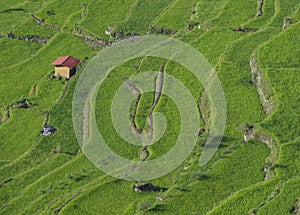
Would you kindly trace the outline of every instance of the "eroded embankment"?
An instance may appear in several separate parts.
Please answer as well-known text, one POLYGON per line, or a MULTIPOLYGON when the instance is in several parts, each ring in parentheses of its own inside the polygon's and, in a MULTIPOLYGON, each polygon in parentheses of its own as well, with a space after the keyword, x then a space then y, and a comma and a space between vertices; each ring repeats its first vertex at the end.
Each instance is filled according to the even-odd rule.
POLYGON ((111 42, 110 41, 106 41, 102 39, 101 39, 89 32, 81 28, 77 25, 76 24, 73 30, 73 35, 79 38, 85 43, 89 46, 93 48, 100 49, 102 49, 111 44, 111 42))
POLYGON ((283 182, 281 180, 277 185, 277 187, 275 189, 265 201, 261 203, 255 208, 250 210, 248 214, 251 215, 257 214, 257 211, 266 204, 275 198, 280 192, 283 182))
MULTIPOLYGON (((256 63, 255 54, 253 54, 250 59, 250 63, 252 78, 252 82, 256 87, 257 92, 262 106, 263 111, 265 112, 266 116, 269 116, 273 110, 275 106, 274 95, 270 87, 269 87, 265 77, 262 71, 258 68, 258 64, 256 63)), ((278 158, 279 150, 279 146, 277 140, 270 134, 268 134, 260 128, 254 128, 245 133, 246 138, 252 138, 257 140, 266 144, 271 151, 269 156, 266 160, 264 169, 265 175, 265 181, 275 176, 274 166, 278 158)))
POLYGON ((43 37, 35 35, 23 36, 16 35, 11 32, 9 32, 6 36, 6 38, 22 40, 27 42, 31 42, 40 43, 44 45, 50 40, 50 37, 43 37))
MULTIPOLYGON (((133 113, 131 116, 132 131, 136 134, 143 134, 148 136, 147 140, 152 140, 153 138, 154 131, 153 120, 153 113, 161 97, 162 90, 164 81, 164 73, 166 62, 164 62, 161 67, 159 72, 156 76, 154 80, 154 92, 152 104, 149 113, 147 117, 147 126, 144 126, 150 129, 149 130, 147 134, 143 133, 146 131, 142 130, 139 130, 136 125, 135 120, 139 103, 141 98, 141 93, 139 89, 130 82, 129 83, 129 87, 133 94, 137 95, 136 101, 133 108, 133 113)), ((141 150, 140 153, 140 158, 142 162, 146 160, 150 155, 147 144, 145 144, 141 150)))
POLYGON ((250 63, 252 78, 252 83, 255 84, 260 101, 262 105, 262 107, 264 111, 267 116, 270 115, 270 114, 274 107, 274 95, 268 84, 264 75, 259 69, 257 64, 256 62, 255 55, 252 55, 250 59, 250 63))
POLYGON ((257 10, 257 12, 255 16, 258 17, 263 15, 263 10, 264 0, 257 0, 258 5, 257 10))
POLYGON ((41 25, 47 28, 52 29, 58 32, 60 32, 60 28, 50 24, 45 23, 45 22, 37 17, 33 14, 32 15, 31 13, 30 18, 35 21, 38 25, 41 25))

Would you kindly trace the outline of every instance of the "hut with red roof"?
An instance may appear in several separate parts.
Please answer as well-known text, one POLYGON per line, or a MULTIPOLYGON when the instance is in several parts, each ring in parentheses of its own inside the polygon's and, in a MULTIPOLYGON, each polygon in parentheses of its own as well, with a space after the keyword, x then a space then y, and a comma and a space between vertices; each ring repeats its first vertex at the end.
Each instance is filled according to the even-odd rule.
POLYGON ((55 66, 55 76, 59 76, 67 78, 69 78, 73 75, 75 74, 76 67, 80 61, 80 60, 74 57, 70 56, 63 56, 59 57, 50 64, 53 66, 55 66))

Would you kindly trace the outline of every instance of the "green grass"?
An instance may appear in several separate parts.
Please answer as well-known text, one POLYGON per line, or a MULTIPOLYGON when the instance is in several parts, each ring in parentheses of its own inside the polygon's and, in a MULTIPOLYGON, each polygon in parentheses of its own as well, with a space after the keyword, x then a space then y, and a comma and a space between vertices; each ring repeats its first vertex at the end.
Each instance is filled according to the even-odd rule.
POLYGON ((12 11, 14 12, 6 13, 0 13, 0 31, 1 35, 5 35, 7 34, 15 28, 19 22, 20 22, 28 17, 28 14, 22 11, 12 11))
POLYGON ((4 124, 0 125, 0 138, 2 143, 0 147, 1 147, 0 159, 2 160, 13 161, 27 151, 30 147, 34 145, 37 138, 39 136, 39 132, 43 124, 44 116, 36 111, 31 109, 16 109, 11 112, 11 118, 4 124))
MULTIPOLYGON (((154 97, 154 93, 152 92, 142 93, 139 103, 137 107, 135 122, 137 127, 140 131, 144 129, 150 113, 151 108, 153 104, 154 97)), ((148 57, 140 61, 139 73, 140 72, 147 72, 151 71, 156 72, 160 71, 160 69, 162 65, 164 60, 163 59, 148 57)), ((154 79, 153 81, 153 85, 152 90, 154 90, 154 79)))
POLYGON ((299 97, 298 95, 300 91, 299 78, 299 70, 295 69, 277 69, 279 70, 272 69, 268 69, 263 71, 265 71, 276 96, 278 105, 277 108, 272 116, 263 122, 262 127, 271 131, 277 136, 282 143, 291 141, 299 137, 300 133, 299 126, 297 126, 299 122, 299 97))
POLYGON ((299 166, 299 162, 300 152, 299 154, 300 143, 299 139, 295 141, 290 143, 287 143, 281 146, 281 150, 279 156, 278 162, 276 165, 276 170, 279 175, 283 178, 287 179, 291 178, 295 176, 299 176, 300 167, 299 166))
MULTIPOLYGON (((168 152, 175 145, 177 140, 180 133, 180 129, 181 122, 178 107, 177 107, 175 102, 166 96, 162 96, 158 105, 155 111, 160 113, 163 114, 166 119, 167 123, 167 127, 165 132, 162 138, 154 144, 149 146, 149 149, 151 153, 149 159, 153 159, 158 158, 162 156, 168 152)), ((161 129, 161 128, 157 126, 155 128, 155 121, 154 123, 154 133, 157 130, 161 129)))
POLYGON ((260 102, 256 92, 255 86, 251 85, 251 76, 249 70, 249 66, 242 67, 238 65, 233 65, 228 62, 224 62, 220 68, 219 77, 221 80, 222 84, 225 94, 227 109, 227 131, 232 134, 232 133, 236 133, 237 129, 241 124, 246 123, 252 124, 260 121, 264 119, 264 114, 262 110, 260 102))
POLYGON ((77 214, 88 213, 95 214, 99 213, 104 214, 124 214, 128 207, 134 205, 137 199, 141 199, 149 197, 155 198, 155 193, 136 193, 132 192, 132 183, 126 181, 116 180, 108 184, 100 185, 85 193, 68 205, 62 210, 62 214, 77 214))
POLYGON ((264 43, 264 41, 268 41, 274 34, 279 33, 279 30, 272 28, 267 28, 252 34, 247 35, 233 44, 232 48, 230 49, 229 53, 226 54, 225 59, 226 60, 230 61, 240 66, 245 66, 249 65, 250 59, 251 56, 254 51, 259 45, 264 43))
POLYGON ((53 0, 30 1, 17 0, 14 0, 10 1, 2 1, 0 4, 0 35, 5 34, 9 32, 15 30, 13 29, 19 25, 22 25, 22 23, 29 19, 29 14, 35 12, 41 8, 46 7, 48 3, 53 0))
POLYGON ((36 52, 40 49, 42 45, 40 44, 30 42, 30 43, 23 41, 3 38, 1 39, 0 40, 0 44, 1 48, 0 57, 1 59, 5 59, 5 62, 4 60, 0 62, 0 70, 6 67, 11 66, 18 63, 23 61, 29 58, 36 52))
POLYGON ((51 24, 57 27, 62 27, 67 20, 70 15, 71 14, 77 11, 82 11, 85 5, 87 5, 89 1, 87 0, 74 0, 69 0, 62 2, 58 0, 54 0, 56 1, 53 1, 46 7, 36 13, 36 16, 41 19, 44 19, 46 23, 51 24))
POLYGON ((54 200, 63 194, 66 194, 72 191, 81 187, 86 181, 90 179, 90 180, 101 177, 101 172, 95 168, 85 157, 86 156, 81 155, 75 159, 60 166, 52 171, 47 172, 45 171, 43 176, 22 190, 22 195, 14 196, 7 203, 7 207, 0 213, 4 214, 8 211, 11 213, 22 213, 22 210, 29 208, 28 209, 27 213, 33 213, 42 208, 34 209, 35 204, 33 204, 43 198, 44 202, 41 204, 50 204, 49 200, 54 200))
POLYGON ((111 24, 122 21, 127 19, 130 14, 131 9, 136 2, 133 0, 112 1, 108 0, 103 0, 99 1, 92 2, 88 5, 87 10, 87 14, 83 22, 80 23, 80 27, 82 27, 95 34, 108 40, 109 36, 105 35, 105 31, 109 26, 111 24))
MULTIPOLYGON (((299 137, 299 58, 299 23, 293 24, 282 30, 283 20, 290 17, 299 21, 299 3, 295 0, 289 1, 285 0, 265 1, 262 16, 255 19, 257 2, 245 0, 198 1, 176 0, 159 1, 155 0, 140 1, 128 0, 116 1, 100 0, 68 1, 51 0, 35 1, 13 0, 0 3, 0 95, 0 106, 7 105, 22 97, 27 97, 34 105, 29 109, 12 109, 10 119, 0 125, 0 206, 7 204, 0 210, 0 214, 52 214, 59 208, 61 214, 189 214, 197 213, 224 214, 248 214, 249 210, 257 208, 258 214, 289 214, 299 196, 299 137), (82 154, 72 126, 72 102, 73 92, 80 73, 70 80, 64 98, 58 102, 65 84, 58 80, 51 80, 46 77, 53 69, 50 65, 55 58, 61 55, 72 55, 82 60, 86 57, 90 58, 99 50, 93 49, 72 35, 75 24, 87 31, 104 39, 110 38, 103 32, 110 24, 118 31, 122 30, 126 33, 146 34, 150 25, 178 30, 176 36, 199 50, 215 68, 225 93, 227 113, 227 126, 221 145, 212 159, 205 167, 199 167, 198 163, 202 150, 201 144, 197 144, 188 158, 175 170, 160 178, 150 181, 155 185, 168 188, 167 192, 137 193, 132 192, 133 182, 117 180, 100 171, 82 154), (277 176, 265 182, 263 169, 270 152, 265 144, 252 140, 246 144, 242 143, 242 133, 237 130, 244 123, 257 125, 280 142, 279 158, 274 167, 277 176), (249 63, 252 53, 256 53, 259 66, 274 94, 276 105, 269 117, 264 114, 255 87, 252 83, 249 63), (51 37, 50 41, 44 46, 35 43, 3 38, 10 31, 18 35, 34 35, 51 37), (58 130, 53 136, 37 139, 47 111, 49 111, 49 124, 58 130), (30 12, 46 22, 62 29, 60 33, 37 24, 29 18, 30 12), (232 28, 239 27, 258 29, 255 33, 233 32, 232 28), (276 189, 280 181, 282 185, 280 193, 269 199, 276 189), (193 31, 185 32, 187 22, 195 24, 193 31), (165 200, 161 202, 154 200, 159 193, 165 200), (60 145, 60 153, 53 155, 53 151, 60 145), (36 94, 31 93, 35 84, 36 94), (152 209, 142 211, 146 206, 152 209)), ((131 60, 121 65, 106 77, 99 91, 96 103, 97 125, 108 146, 119 155, 132 159, 138 159, 141 148, 126 142, 118 136, 111 122, 111 103, 117 88, 129 77, 148 71, 158 71, 164 60, 155 58, 131 60)), ((166 132, 156 144, 149 146, 150 155, 149 160, 160 157, 172 148, 180 131, 180 117, 175 102, 163 94, 154 112, 162 112, 168 122, 166 132)), ((186 86, 198 104, 203 88, 193 75, 180 65, 169 61, 165 67, 165 72, 175 77, 186 86)), ((138 108, 136 122, 139 128, 144 127, 153 99, 153 93, 144 93, 141 98, 138 108)), ((154 131, 160 129, 154 121, 154 131)))
POLYGON ((8 178, 11 178, 17 175, 21 174, 34 168, 44 162, 47 162, 50 154, 49 152, 45 152, 43 151, 39 148, 40 144, 39 144, 32 147, 24 154, 13 162, 7 163, 6 165, 2 166, 1 167, 1 181, 2 181, 8 178))
POLYGON ((71 55, 78 58, 82 60, 85 57, 90 55, 94 52, 91 48, 86 45, 79 39, 66 34, 61 33, 56 36, 45 46, 37 53, 26 61, 12 67, 2 70, 0 74, 0 91, 6 93, 0 95, 0 105, 6 104, 10 104, 15 98, 19 98, 22 96, 27 96, 33 84, 40 79, 49 73, 54 68, 49 64, 59 56, 64 55, 71 55), (9 82, 6 81, 7 76, 9 76, 11 81, 9 82), (21 75, 22 77, 22 82, 17 81, 21 75))
POLYGON ((157 26, 169 29, 174 29, 179 31, 183 31, 186 25, 187 20, 189 20, 191 16, 193 11, 193 7, 195 3, 195 2, 187 0, 177 0, 159 17, 160 18, 155 21, 154 25, 157 26))
POLYGON ((30 35, 36 35, 44 37, 48 37, 52 36, 57 32, 53 29, 51 29, 41 25, 39 25, 34 21, 30 19, 18 26, 13 32, 14 34, 19 35, 25 36, 30 35))
POLYGON ((271 40, 265 45, 259 49, 258 54, 259 59, 260 67, 265 68, 299 68, 300 65, 298 57, 300 54, 300 47, 296 45, 300 38, 299 33, 300 27, 300 23, 299 23, 292 26, 285 31, 277 37, 271 40))
POLYGON ((251 185, 263 180, 263 174, 262 170, 264 161, 269 152, 266 146, 260 143, 241 145, 238 149, 224 159, 220 160, 217 164, 207 175, 208 179, 203 179, 193 184, 187 185, 183 185, 188 191, 178 191, 168 195, 171 197, 162 205, 163 211, 150 211, 145 214, 184 214, 188 211, 191 212, 206 213, 213 207, 214 203, 218 202, 240 189, 251 185))
MULTIPOLYGON (((52 101, 57 103, 52 107, 50 109, 50 115, 48 124, 54 126, 57 130, 56 134, 48 138, 44 138, 41 142, 43 145, 42 150, 50 152, 55 149, 57 144, 60 144, 61 152, 66 153, 72 155, 76 155, 79 151, 80 147, 77 141, 73 127, 71 126, 73 122, 72 121, 72 104, 73 94, 76 84, 77 78, 78 80, 78 75, 71 79, 65 95, 62 101, 59 102, 55 101, 59 98, 53 97, 52 101)), ((56 90, 60 89, 63 86, 60 81, 51 80, 48 86, 52 86, 57 85, 56 90)), ((58 95, 58 90, 57 92, 53 92, 58 95)), ((43 87, 47 86, 46 83, 43 87)))
POLYGON ((218 25, 223 26, 229 28, 233 28, 237 27, 241 24, 251 19, 255 16, 257 7, 257 2, 255 1, 239 0, 241 1, 228 1, 223 9, 221 5, 222 11, 222 13, 217 17, 213 20, 214 25, 218 25))
POLYGON ((96 103, 96 115, 98 128, 101 132, 101 134, 104 140, 111 149, 119 155, 128 158, 132 159, 137 158, 140 147, 127 143, 120 137, 118 135, 112 123, 111 112, 111 108, 112 100, 117 90, 121 84, 125 81, 123 80, 127 78, 134 74, 134 69, 137 61, 128 61, 123 66, 119 67, 109 74, 103 82, 98 92, 96 103))
POLYGON ((2 196, 0 204, 2 205, 8 202, 16 196, 21 194, 19 192, 28 186, 33 183, 48 172, 52 171, 54 169, 58 168, 63 165, 70 160, 70 156, 65 155, 61 154, 63 155, 54 156, 48 160, 44 163, 21 174, 14 176, 12 181, 6 184, 2 185, 1 190, 2 196), (18 187, 18 189, 15 188, 18 187))
POLYGON ((261 215, 268 214, 291 214, 293 207, 295 206, 300 194, 299 189, 294 189, 300 186, 300 179, 299 177, 295 177, 284 183, 280 191, 280 194, 275 197, 274 200, 271 201, 258 210, 257 214, 261 215))
POLYGON ((31 97, 30 101, 35 105, 35 109, 37 109, 41 111, 47 111, 50 107, 54 105, 61 95, 64 87, 66 87, 66 84, 63 84, 61 80, 51 80, 47 78, 43 79, 37 83, 36 88, 36 95, 31 97))
POLYGON ((228 0, 223 0, 215 2, 211 1, 207 1, 201 0, 197 6, 197 14, 199 18, 200 23, 204 26, 206 26, 210 24, 212 19, 219 17, 225 10, 226 6, 229 2, 228 0))
POLYGON ((272 19, 275 14, 275 1, 265 1, 263 5, 262 12, 263 12, 262 16, 256 17, 250 20, 244 24, 242 25, 246 28, 251 29, 258 29, 262 26, 266 25, 270 23, 272 19))
POLYGON ((284 19, 287 18, 296 11, 297 7, 299 7, 299 1, 295 0, 287 1, 289 0, 281 0, 279 1, 275 1, 279 3, 277 4, 276 5, 277 13, 275 17, 272 20, 272 21, 271 25, 275 27, 280 28, 283 26, 284 19))
POLYGON ((268 198, 276 188, 278 183, 278 180, 270 180, 265 182, 257 184, 245 189, 243 189, 235 193, 227 199, 218 205, 211 211, 207 214, 248 214, 250 210, 251 210, 257 207, 261 203, 268 199, 268 198))
MULTIPOLYGON (((219 62, 220 58, 224 52, 227 48, 228 45, 242 36, 241 34, 234 32, 229 29, 222 27, 217 27, 206 31, 203 35, 196 39, 191 41, 186 41, 188 42, 194 47, 199 50, 201 54, 203 54, 212 65, 214 67, 219 62)), ((199 29, 195 29, 196 32, 199 29)))
POLYGON ((122 30, 126 33, 124 34, 130 33, 145 34, 148 30, 148 28, 152 22, 154 20, 163 12, 165 8, 169 6, 172 2, 172 0, 161 1, 155 0, 150 0, 148 1, 138 1, 135 6, 131 11, 129 18, 124 22, 117 23, 115 27, 117 31, 122 30))
POLYGON ((25 3, 27 1, 25 0, 22 1, 18 0, 13 0, 9 1, 1 2, 1 11, 3 11, 11 8, 15 8, 16 6, 16 5, 25 3))

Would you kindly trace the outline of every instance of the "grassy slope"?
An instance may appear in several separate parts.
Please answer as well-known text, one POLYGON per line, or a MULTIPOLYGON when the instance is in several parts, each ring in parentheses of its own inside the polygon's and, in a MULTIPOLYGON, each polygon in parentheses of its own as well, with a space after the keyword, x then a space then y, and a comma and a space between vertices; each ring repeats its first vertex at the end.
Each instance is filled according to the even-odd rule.
POLYGON ((23 96, 27 96, 30 89, 35 82, 51 72, 50 71, 54 69, 50 65, 52 61, 58 56, 63 55, 72 55, 80 59, 82 59, 91 53, 92 49, 88 47, 82 42, 79 39, 63 33, 60 33, 53 37, 51 41, 38 52, 33 56, 26 61, 18 65, 7 68, 2 69, 0 75, 0 90, 8 92, 5 94, 0 94, 0 105, 6 104, 10 104, 14 99, 23 96), (18 82, 18 78, 22 75, 22 82, 18 82), (8 82, 6 77, 9 76, 12 81, 8 82))
MULTIPOLYGON (((227 100, 228 122, 224 141, 217 154, 209 165, 212 169, 207 172, 208 178, 197 181, 192 178, 193 173, 209 169, 197 167, 196 148, 191 163, 187 162, 182 165, 192 165, 185 173, 182 166, 168 175, 153 182, 154 184, 170 188, 164 195, 166 201, 147 213, 174 214, 192 212, 206 212, 212 209, 216 202, 222 202, 211 213, 218 214, 243 214, 256 207, 273 192, 279 180, 289 176, 294 178, 283 184, 282 191, 274 199, 258 210, 259 214, 277 214, 279 205, 284 214, 291 209, 299 194, 294 188, 299 185, 298 174, 298 141, 282 145, 277 168, 277 177, 273 180, 261 183, 264 176, 262 169, 269 151, 262 143, 254 142, 246 145, 240 144, 241 134, 236 132, 237 127, 243 122, 254 123, 265 120, 254 86, 250 84, 251 77, 248 64, 252 53, 265 42, 258 52, 259 64, 269 80, 279 103, 276 112, 261 124, 284 142, 288 142, 299 137, 298 122, 298 75, 297 46, 293 45, 299 30, 299 24, 289 27, 283 34, 278 34, 284 18, 293 12, 297 1, 288 1, 276 1, 276 12, 273 8, 273 2, 266 2, 263 16, 255 20, 256 2, 227 0, 219 1, 217 6, 202 0, 196 6, 184 1, 151 1, 135 4, 128 0, 118 11, 107 9, 98 1, 93 4, 88 1, 66 1, 67 7, 60 7, 59 1, 45 1, 38 3, 18 1, 20 8, 25 8, 26 12, 35 12, 44 4, 45 8, 36 13, 38 17, 44 18, 46 22, 62 28, 63 33, 58 33, 37 25, 28 19, 28 13, 17 11, 2 14, 0 32, 6 33, 14 27, 17 23, 21 23, 14 33, 22 35, 36 33, 41 36, 53 36, 50 42, 37 52, 40 46, 19 41, 10 41, 9 47, 5 42, 5 51, 15 46, 29 51, 15 60, 21 63, 7 68, 4 64, 0 74, 0 105, 9 104, 14 100, 28 95, 33 84, 37 82, 37 95, 29 98, 37 106, 28 110, 15 109, 11 113, 11 119, 0 126, 1 146, 1 180, 13 178, 13 180, 1 186, 1 204, 7 204, 0 214, 14 213, 31 214, 38 212, 44 214, 52 214, 54 210, 67 203, 61 214, 79 213, 104 214, 139 214, 138 204, 144 199, 149 199, 155 206, 155 197, 158 193, 142 194, 131 193, 132 182, 113 180, 97 170, 83 155, 75 156, 80 150, 71 126, 72 122, 71 115, 72 93, 77 79, 72 79, 64 100, 55 103, 64 85, 60 82, 43 78, 52 69, 49 65, 57 55, 73 55, 80 58, 91 55, 96 52, 71 35, 73 25, 84 19, 81 26, 98 35, 104 37, 103 30, 111 23, 130 32, 145 33, 150 24, 176 29, 184 33, 183 39, 201 51, 216 68, 223 85, 227 100), (50 138, 42 138, 38 144, 34 144, 45 116, 39 112, 50 108, 50 124, 57 128, 58 132, 50 138), (196 7, 195 21, 200 21, 202 27, 188 33, 184 32, 184 24, 196 7), (230 31, 240 25, 262 29, 254 34, 246 34, 230 31), (97 29, 97 8, 104 10, 102 19, 108 22, 97 29), (61 147, 62 154, 51 156, 51 151, 56 148, 58 143, 61 147), (81 16, 85 6, 88 6, 86 17, 81 16), (68 6, 73 8, 74 14, 67 13, 68 6), (173 187, 187 188, 187 192, 177 190, 173 187), (127 13, 129 19, 119 23, 127 13), (55 15, 49 15, 48 11, 54 11, 55 15), (105 17, 116 12, 116 16, 105 17), (227 145, 237 145, 230 149, 227 145), (15 129, 14 136, 9 134, 15 129), (159 11, 155 6, 159 5, 159 11)), ((113 93, 112 88, 121 83, 119 79, 132 73, 132 65, 125 65, 118 70, 119 74, 107 78, 100 99, 105 101, 101 107, 109 113, 109 102, 113 93)), ((183 74, 179 66, 168 63, 165 70, 187 84, 196 101, 203 89, 192 81, 190 75, 183 74)), ((109 146, 121 155, 136 158, 139 149, 128 144, 122 148, 117 143, 121 142, 111 128, 100 128, 114 144, 109 146)), ((162 97, 156 111, 163 111, 168 119, 177 112, 169 111, 173 103, 162 97)), ((169 142, 163 149, 157 145, 150 146, 152 157, 159 156, 172 146, 169 142)), ((147 102, 151 97, 146 96, 140 107, 140 115, 147 113, 147 102)), ((0 8, 6 9, 16 6, 16 1, 2 2, 0 8)), ((145 70, 153 68, 145 62, 143 65, 145 70)), ((173 136, 165 136, 166 140, 171 140, 173 136)), ((144 117, 138 119, 142 125, 144 117)), ((155 63, 157 70, 161 64, 155 63)), ((7 59, 4 55, 0 58, 7 59)))
POLYGON ((132 8, 136 3, 136 1, 132 0, 113 1, 107 0, 98 1, 92 2, 88 5, 87 10, 87 16, 81 24, 80 22, 80 26, 95 34, 108 40, 109 36, 105 35, 105 29, 109 27, 109 25, 117 22, 121 22, 126 20, 130 16, 130 12, 132 8))
POLYGON ((183 31, 184 27, 185 27, 186 23, 190 18, 193 6, 194 6, 195 2, 187 0, 176 0, 154 23, 152 23, 156 26, 162 27, 170 29, 174 29, 179 31, 183 31))
POLYGON ((37 11, 41 8, 46 7, 48 3, 49 3, 53 0, 32 1, 14 0, 10 1, 5 1, 1 2, 0 17, 0 35, 2 35, 6 34, 11 31, 12 31, 19 25, 20 25, 28 19, 30 13, 33 13, 37 11))
POLYGON ((10 39, 2 38, 0 41, 1 50, 0 57, 1 59, 5 59, 5 62, 4 60, 0 62, 0 70, 4 68, 20 62, 21 61, 28 58, 36 52, 41 46, 40 44, 24 42, 25 41, 17 41, 10 39))
POLYGON ((129 18, 124 22, 116 23, 116 30, 124 30, 125 33, 129 32, 132 33, 144 34, 147 32, 148 28, 153 20, 161 14, 172 2, 172 0, 161 1, 155 0, 151 0, 147 1, 137 1, 137 2, 134 7, 131 11, 129 18))

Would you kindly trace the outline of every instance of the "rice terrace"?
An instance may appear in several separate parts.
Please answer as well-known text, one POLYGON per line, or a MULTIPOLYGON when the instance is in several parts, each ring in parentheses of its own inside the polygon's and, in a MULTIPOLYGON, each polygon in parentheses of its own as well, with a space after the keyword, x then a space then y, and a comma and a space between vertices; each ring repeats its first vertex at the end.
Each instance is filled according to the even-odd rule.
POLYGON ((0 5, 0 203, 0 214, 105 214, 144 214, 197 215, 202 214, 255 215, 271 215, 300 214, 300 0, 64 0, 1 0, 0 5))

